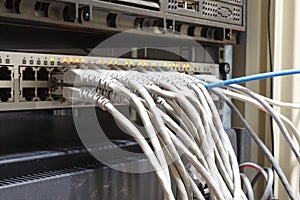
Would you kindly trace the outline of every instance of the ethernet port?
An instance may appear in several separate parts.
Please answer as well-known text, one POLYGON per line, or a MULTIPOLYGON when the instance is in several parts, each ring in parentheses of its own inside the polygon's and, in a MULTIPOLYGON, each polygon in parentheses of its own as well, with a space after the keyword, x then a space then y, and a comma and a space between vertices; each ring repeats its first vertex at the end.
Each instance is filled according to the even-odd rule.
POLYGON ((40 68, 38 72, 37 70, 37 80, 40 81, 48 81, 49 79, 49 72, 46 68, 42 67, 44 68, 40 68))
POLYGON ((22 73, 22 79, 25 80, 30 81, 34 81, 35 79, 35 72, 32 67, 26 67, 24 71, 22 73))
POLYGON ((2 67, 0 67, 0 81, 7 81, 11 80, 11 76, 12 72, 8 67, 4 66, 2 67))
POLYGON ((24 88, 22 89, 22 93, 23 99, 24 97, 26 101, 32 101, 33 99, 34 97, 35 99, 35 88, 24 88))
POLYGON ((47 88, 37 88, 37 97, 42 101, 46 101, 49 96, 49 89, 47 88))
POLYGON ((8 102, 11 97, 11 88, 0 88, 0 101, 3 102, 8 102))

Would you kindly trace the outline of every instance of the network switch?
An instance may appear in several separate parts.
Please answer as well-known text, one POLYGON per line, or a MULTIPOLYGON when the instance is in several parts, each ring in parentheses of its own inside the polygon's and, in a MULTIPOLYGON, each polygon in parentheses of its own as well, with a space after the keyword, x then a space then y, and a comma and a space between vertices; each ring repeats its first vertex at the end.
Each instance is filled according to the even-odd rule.
POLYGON ((128 68, 137 67, 157 67, 166 68, 171 71, 176 71, 188 74, 207 74, 219 77, 219 64, 197 63, 193 63, 174 61, 151 60, 143 59, 130 59, 122 58, 100 57, 87 57, 81 56, 59 55, 24 53, 0 52, 0 109, 1 111, 10 110, 44 109, 51 108, 64 108, 71 107, 70 103, 65 102, 60 95, 63 86, 59 77, 70 67, 77 67, 81 65, 99 65, 113 68, 124 67, 128 68))

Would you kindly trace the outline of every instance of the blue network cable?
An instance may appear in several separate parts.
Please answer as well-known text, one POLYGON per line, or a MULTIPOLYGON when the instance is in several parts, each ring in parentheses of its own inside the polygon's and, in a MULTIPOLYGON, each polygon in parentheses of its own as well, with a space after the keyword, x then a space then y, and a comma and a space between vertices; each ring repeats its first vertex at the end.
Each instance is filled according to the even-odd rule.
POLYGON ((252 75, 243 77, 235 78, 223 81, 205 84, 204 86, 208 89, 211 89, 217 87, 221 87, 228 86, 234 84, 238 84, 252 81, 270 78, 281 76, 285 76, 289 75, 300 74, 300 69, 294 69, 290 70, 286 70, 274 72, 270 72, 252 75))

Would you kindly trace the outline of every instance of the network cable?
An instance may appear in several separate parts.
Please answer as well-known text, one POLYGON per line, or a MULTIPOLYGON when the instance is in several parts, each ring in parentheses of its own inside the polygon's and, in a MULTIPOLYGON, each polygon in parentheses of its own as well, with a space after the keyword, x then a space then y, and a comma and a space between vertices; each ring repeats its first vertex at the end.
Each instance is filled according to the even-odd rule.
MULTIPOLYGON (((151 153, 147 156, 157 175, 166 199, 172 199, 176 198, 171 189, 171 184, 175 184, 181 199, 204 199, 204 194, 200 190, 186 167, 183 163, 188 162, 201 176, 208 186, 209 194, 212 199, 240 199, 245 200, 252 197, 249 181, 239 170, 239 166, 234 152, 224 129, 217 109, 212 98, 203 82, 192 76, 162 69, 146 67, 130 70, 121 66, 105 68, 95 65, 85 65, 76 69, 70 68, 64 75, 64 82, 74 87, 64 86, 64 96, 68 101, 75 100, 88 101, 109 112, 119 121, 123 120, 120 124, 131 134, 146 154, 151 153), (150 140, 148 144, 141 134, 127 118, 119 113, 111 102, 125 101, 129 103, 130 107, 136 110, 142 121, 150 140), (247 197, 242 189, 240 175, 247 186, 247 197), (185 157, 185 162, 183 162, 181 157, 185 157), (153 151, 149 146, 154 146, 153 151)), ((279 166, 265 148, 262 148, 279 175, 289 195, 293 199, 293 192, 279 166)), ((272 193, 271 183, 274 180, 267 169, 269 177, 264 197, 269 197, 272 193)), ((248 97, 256 106, 269 112, 266 106, 261 105, 258 101, 248 97)), ((260 145, 264 145, 252 131, 252 138, 260 145)), ((242 123, 248 131, 252 129, 246 123, 242 123)), ((291 123, 282 116, 284 122, 293 127, 291 123)), ((290 103, 283 106, 294 107, 290 103)), ((282 102, 272 102, 283 105, 282 102)), ((231 95, 236 96, 236 92, 231 95)))
POLYGON ((266 79, 270 78, 286 76, 291 75, 300 74, 300 69, 292 69, 290 70, 286 70, 275 72, 260 73, 260 74, 253 75, 242 77, 230 79, 224 81, 220 81, 212 83, 208 83, 204 86, 208 89, 212 89, 212 88, 228 86, 234 84, 239 84, 252 81, 266 79))
POLYGON ((294 193, 292 189, 287 180, 287 179, 282 170, 274 158, 271 153, 264 144, 258 137, 238 110, 233 104, 233 103, 228 100, 223 94, 219 92, 215 89, 212 89, 212 92, 217 95, 224 101, 225 101, 239 120, 241 123, 246 129, 249 134, 259 147, 265 154, 267 158, 274 168, 286 191, 291 200, 296 200, 295 194, 294 193))
POLYGON ((283 123, 279 117, 274 111, 273 108, 262 99, 261 98, 257 98, 256 94, 251 91, 247 89, 234 84, 231 87, 244 93, 258 101, 268 112, 272 117, 277 124, 281 132, 291 149, 299 163, 300 165, 300 156, 298 148, 295 145, 292 139, 283 123))
POLYGON ((107 111, 114 116, 117 121, 135 138, 137 142, 143 150, 146 156, 148 156, 150 162, 154 168, 162 187, 164 193, 166 198, 169 199, 175 200, 172 192, 170 183, 166 180, 166 176, 162 171, 159 162, 153 152, 151 148, 142 135, 134 125, 125 117, 111 104, 109 100, 95 92, 85 89, 65 87, 63 93, 65 98, 72 102, 77 101, 86 101, 91 102, 103 110, 107 111))
MULTIPOLYGON (((269 113, 264 109, 265 108, 258 103, 255 99, 251 98, 248 96, 238 93, 225 89, 222 90, 222 91, 225 95, 240 101, 247 102, 254 105, 255 106, 259 109, 267 113, 269 113)), ((294 136, 299 146, 300 144, 300 133, 290 119, 279 113, 275 110, 274 109, 274 113, 281 118, 282 121, 288 125, 290 130, 291 130, 290 134, 294 136)), ((264 98, 261 96, 260 96, 260 97, 264 98)), ((264 99, 267 101, 265 98, 264 99)), ((281 103, 280 101, 279 103, 281 103)), ((288 104, 290 104, 289 102, 288 104)), ((291 105, 292 107, 292 104, 291 105)))

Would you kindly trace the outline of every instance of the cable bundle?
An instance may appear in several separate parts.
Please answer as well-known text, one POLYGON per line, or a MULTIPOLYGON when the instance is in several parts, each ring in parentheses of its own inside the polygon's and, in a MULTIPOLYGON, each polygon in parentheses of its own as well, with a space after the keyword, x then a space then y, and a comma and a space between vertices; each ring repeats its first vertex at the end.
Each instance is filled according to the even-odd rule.
MULTIPOLYGON (((225 95, 255 104, 258 108, 270 113, 274 118, 299 162, 300 158, 297 148, 300 140, 298 132, 294 125, 285 117, 275 112, 267 102, 276 105, 299 108, 299 106, 267 99, 260 96, 238 85, 231 85, 228 90, 211 88, 218 86, 227 86, 210 77, 211 85, 207 84, 195 77, 175 72, 169 72, 164 69, 148 68, 138 68, 130 71, 123 67, 115 68, 122 71, 108 70, 100 66, 94 65, 92 66, 83 66, 78 69, 69 69, 64 75, 64 83, 71 84, 77 87, 64 87, 64 97, 70 101, 87 101, 110 113, 119 123, 137 142, 149 160, 155 171, 164 193, 165 199, 178 199, 172 190, 174 183, 181 199, 195 199, 205 200, 207 193, 206 184, 209 192, 209 199, 217 199, 221 200, 232 199, 254 199, 252 188, 258 178, 250 182, 245 174, 239 172, 239 168, 233 149, 225 132, 217 109, 212 98, 207 89, 210 88, 212 92, 229 105, 255 142, 259 145, 277 173, 291 199, 296 199, 294 194, 284 174, 272 155, 234 106, 225 95), (136 110, 142 122, 150 142, 145 138, 132 122, 119 112, 111 103, 116 101, 122 103, 129 103, 130 107, 136 110), (289 135, 284 123, 288 124, 297 139, 297 146, 289 135), (245 196, 241 186, 241 178, 247 191, 245 196)), ((273 199, 272 191, 273 175, 269 168, 261 169, 260 172, 267 181, 267 187, 262 199, 273 199)), ((253 165, 248 163, 240 166, 242 168, 253 165)), ((208 77, 201 77, 202 80, 208 77)))
MULTIPOLYGON (((280 131, 300 165, 300 156, 299 152, 300 138, 299 132, 294 125, 288 118, 281 114, 271 107, 271 105, 293 109, 299 109, 299 104, 295 104, 283 102, 276 101, 262 96, 253 92, 246 88, 236 84, 250 81, 271 78, 278 76, 283 76, 296 74, 300 74, 299 68, 294 70, 288 70, 276 72, 272 72, 254 75, 247 77, 243 77, 230 80, 222 81, 215 79, 210 78, 208 81, 210 83, 204 83, 205 87, 218 96, 222 100, 226 102, 237 117, 241 123, 258 146, 264 153, 266 157, 276 172, 288 195, 290 199, 297 199, 294 192, 289 184, 285 175, 273 156, 272 154, 264 144, 258 137, 238 110, 233 104, 226 96, 242 101, 250 103, 257 107, 259 109, 269 114, 277 125, 280 131), (294 136, 295 140, 293 140, 291 136, 294 136), (218 87, 225 87, 222 89, 216 87, 218 87)), ((270 184, 268 180, 267 187, 262 199, 272 199, 272 190, 270 193, 270 184), (266 191, 269 191, 267 196, 266 191)), ((203 80, 206 78, 202 76, 203 77, 197 77, 203 80)), ((269 176, 264 175, 265 179, 269 176)))
POLYGON ((138 71, 121 71, 107 70, 93 67, 93 69, 70 69, 64 76, 64 83, 75 85, 77 87, 64 87, 64 97, 71 101, 85 101, 92 102, 100 108, 109 112, 121 125, 136 140, 154 168, 164 193, 165 199, 177 199, 171 186, 176 185, 180 199, 205 199, 204 185, 208 187, 210 199, 247 199, 241 188, 239 168, 233 149, 224 130, 215 105, 209 94, 202 84, 197 80, 188 76, 173 72, 159 71, 151 71, 138 69, 138 71), (118 96, 127 99, 131 107, 136 110, 140 117, 150 142, 150 145, 129 119, 122 115, 111 103, 113 93, 114 97, 118 96), (106 96, 102 94, 111 94, 106 96))

